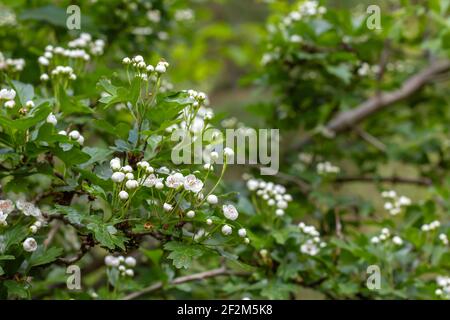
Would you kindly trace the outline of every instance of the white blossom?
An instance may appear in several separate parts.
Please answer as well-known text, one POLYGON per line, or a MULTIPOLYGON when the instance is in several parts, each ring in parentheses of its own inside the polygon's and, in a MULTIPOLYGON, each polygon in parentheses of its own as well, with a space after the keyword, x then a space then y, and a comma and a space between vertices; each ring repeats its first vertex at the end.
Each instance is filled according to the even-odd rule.
POLYGON ((32 252, 36 251, 37 247, 38 247, 37 243, 35 239, 31 237, 30 237, 26 239, 25 240, 23 243, 23 249, 28 252, 32 252))
POLYGON ((197 193, 201 191, 203 187, 203 182, 195 177, 195 175, 191 174, 184 178, 184 186, 185 190, 190 191, 194 193, 197 193))
POLYGON ((230 205, 223 205, 222 209, 225 217, 230 220, 235 220, 238 218, 239 214, 237 210, 233 205, 229 204, 230 205))

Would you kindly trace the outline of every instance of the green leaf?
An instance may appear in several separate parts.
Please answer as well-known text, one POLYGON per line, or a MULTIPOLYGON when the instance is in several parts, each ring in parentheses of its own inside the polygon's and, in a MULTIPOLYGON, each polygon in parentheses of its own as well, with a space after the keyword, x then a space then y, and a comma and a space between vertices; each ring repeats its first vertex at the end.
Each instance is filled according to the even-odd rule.
POLYGON ((14 120, 10 120, 10 119, 0 115, 0 125, 5 126, 3 127, 11 128, 19 130, 24 131, 32 127, 38 123, 46 119, 46 118, 51 111, 48 101, 32 109, 28 115, 22 118, 14 120))
POLYGON ((283 283, 276 280, 271 280, 261 291, 261 295, 268 298, 268 299, 275 300, 284 300, 289 298, 289 294, 297 289, 295 285, 283 283))
POLYGON ((93 109, 89 108, 89 101, 78 97, 68 95, 65 89, 61 87, 59 97, 60 104, 61 106, 61 110, 64 115, 75 114, 89 114, 93 113, 93 109))
POLYGON ((115 249, 116 246, 125 251, 125 247, 124 243, 126 240, 126 238, 122 236, 115 233, 117 231, 112 224, 106 224, 99 221, 94 222, 90 223, 86 226, 89 230, 93 231, 95 237, 100 243, 102 245, 110 249, 115 249))
POLYGON ((83 152, 79 149, 77 147, 73 147, 69 150, 65 151, 59 146, 56 146, 58 147, 52 148, 52 152, 59 158, 68 166, 70 167, 71 166, 80 164, 84 163, 90 159, 90 157, 87 153, 83 152))
POLYGON ((8 297, 10 297, 11 298, 15 296, 21 298, 27 298, 29 295, 29 291, 25 288, 25 284, 16 282, 17 281, 9 280, 5 280, 4 284, 8 291, 8 297))
POLYGON ((158 103, 147 112, 146 117, 154 123, 160 126, 165 122, 173 120, 185 107, 193 102, 187 93, 183 92, 178 93, 166 96, 161 99, 158 99, 158 103))
POLYGON ((79 211, 72 207, 64 206, 56 204, 53 210, 51 210, 51 214, 62 214, 66 216, 69 221, 70 222, 76 224, 82 224, 83 217, 81 213, 79 211))
POLYGON ((340 64, 336 66, 330 65, 326 65, 326 70, 331 74, 337 77, 342 80, 345 84, 349 84, 352 77, 351 71, 350 70, 350 66, 346 64, 340 64))
POLYGON ((62 248, 52 247, 46 249, 45 250, 43 246, 38 246, 38 248, 30 257, 28 262, 29 262, 28 268, 30 268, 41 265, 47 264, 54 261, 62 254, 63 250, 62 248))
POLYGON ((190 267, 193 259, 198 258, 204 254, 204 249, 197 245, 190 245, 180 242, 172 241, 164 244, 164 249, 172 252, 168 256, 169 259, 173 260, 173 265, 178 269, 182 268, 186 269, 190 267))
POLYGON ((32 85, 23 83, 19 81, 13 80, 11 82, 11 86, 13 87, 16 92, 20 102, 22 106, 25 106, 27 101, 32 100, 34 97, 34 89, 32 85))
POLYGON ((5 260, 13 260, 16 258, 12 255, 0 255, 0 261, 5 260))

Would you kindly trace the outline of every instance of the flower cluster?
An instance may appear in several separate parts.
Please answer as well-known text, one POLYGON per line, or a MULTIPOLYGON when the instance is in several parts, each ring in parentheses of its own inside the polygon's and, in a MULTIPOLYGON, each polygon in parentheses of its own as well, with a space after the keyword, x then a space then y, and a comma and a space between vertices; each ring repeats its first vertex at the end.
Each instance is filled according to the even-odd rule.
POLYGON ((440 227, 441 225, 440 221, 436 220, 429 223, 430 224, 425 224, 421 226, 421 230, 424 232, 427 232, 432 231, 440 227))
POLYGON ((292 200, 292 196, 286 192, 286 188, 279 184, 275 184, 272 182, 267 182, 260 179, 249 179, 246 184, 248 189, 253 192, 259 197, 263 199, 269 207, 275 208, 275 214, 278 216, 283 216, 285 213, 285 211, 288 207, 288 203, 292 200))
POLYGON ((398 236, 391 237, 391 233, 388 228, 383 228, 378 236, 373 236, 371 239, 371 243, 376 244, 383 242, 389 239, 391 239, 394 244, 399 246, 403 245, 403 240, 398 236))
POLYGON ((296 10, 290 12, 288 16, 283 19, 283 24, 288 25, 292 24, 292 22, 301 20, 301 19, 325 14, 327 10, 326 9, 325 7, 319 5, 318 1, 310 0, 311 1, 306 1, 301 3, 296 10))
POLYGON ((182 9, 175 11, 174 16, 174 17, 176 21, 185 21, 194 19, 194 14, 193 10, 189 9, 182 9))
POLYGON ((376 74, 380 72, 380 67, 377 65, 372 65, 372 66, 366 62, 362 62, 359 67, 358 66, 357 72, 359 76, 366 76, 376 74))
POLYGON ((326 243, 322 241, 320 237, 320 233, 318 232, 314 226, 309 226, 302 222, 300 222, 298 226, 303 235, 306 237, 305 241, 301 244, 300 249, 301 253, 313 256, 317 255, 320 251, 320 249, 326 247, 326 243))
POLYGON ((384 203, 384 207, 389 213, 390 214, 394 216, 400 213, 401 213, 403 207, 405 207, 411 205, 411 201, 408 197, 404 196, 398 196, 397 193, 393 190, 389 190, 391 191, 382 191, 381 196, 387 201, 384 203))
POLYGON ((160 75, 166 73, 168 66, 169 68, 169 63, 163 60, 159 61, 155 66, 146 63, 141 55, 137 55, 131 59, 127 57, 122 59, 122 63, 127 66, 127 73, 130 66, 135 73, 135 76, 140 78, 145 81, 156 82, 160 75))
POLYGON ((6 219, 7 219, 9 214, 15 209, 14 203, 10 200, 0 200, 0 226, 7 226, 7 222, 6 219))
POLYGON ((0 102, 5 101, 4 106, 7 108, 13 108, 15 105, 15 101, 16 93, 14 89, 1 89, 0 92, 0 102))
POLYGON ((55 47, 51 45, 46 46, 44 54, 38 58, 38 62, 41 66, 42 73, 40 79, 43 81, 47 81, 50 79, 49 74, 58 80, 61 78, 63 79, 76 80, 76 74, 82 72, 87 62, 91 60, 91 56, 97 56, 103 54, 105 43, 102 39, 93 40, 91 35, 83 32, 80 37, 68 43, 68 48, 64 48, 59 46, 55 47))
POLYGON ((442 243, 444 245, 448 245, 449 243, 449 241, 447 235, 443 233, 439 234, 439 239, 442 243))
POLYGON ((25 65, 25 60, 21 58, 16 59, 8 58, 5 59, 2 53, 0 51, 0 71, 3 71, 7 73, 13 73, 20 72, 24 69, 25 65))
POLYGON ((337 174, 340 172, 340 168, 336 166, 331 164, 331 163, 327 161, 325 162, 321 162, 316 165, 316 169, 318 174, 322 175, 333 174, 337 174))
POLYGON ((4 6, 0 4, 0 27, 16 26, 17 22, 16 16, 14 12, 10 7, 4 6))
POLYGON ((0 225, 7 226, 8 224, 6 220, 11 213, 16 209, 20 211, 26 216, 32 217, 37 220, 31 225, 29 229, 31 233, 35 233, 42 227, 46 224, 46 222, 42 214, 41 210, 32 203, 21 199, 18 199, 15 204, 10 200, 0 200, 0 225))
POLYGON ((130 256, 126 257, 120 256, 116 257, 114 256, 109 255, 105 257, 104 261, 106 266, 113 269, 117 269, 120 273, 122 276, 126 276, 133 277, 134 275, 134 271, 133 269, 136 265, 136 260, 134 257, 130 256))
POLYGON ((437 290, 436 288, 435 294, 441 298, 446 299, 450 299, 450 277, 449 277, 440 276, 436 277, 436 284, 437 284, 439 288, 437 290))
POLYGON ((138 187, 143 185, 148 186, 154 182, 154 185, 159 184, 158 187, 161 188, 163 187, 162 180, 158 180, 154 174, 153 176, 154 169, 150 166, 148 162, 144 161, 137 163, 138 171, 135 176, 133 172, 133 168, 129 165, 122 166, 120 158, 115 158, 110 161, 110 166, 113 172, 111 178, 113 182, 119 185, 118 192, 118 196, 120 200, 124 201, 129 199, 129 192, 138 188, 138 187))
POLYGON ((22 212, 25 216, 31 216, 36 218, 37 219, 43 219, 42 213, 41 210, 32 203, 24 200, 19 199, 21 200, 16 201, 16 206, 18 210, 22 212))
POLYGON ((178 118, 181 120, 179 124, 175 124, 167 128, 166 131, 170 132, 181 129, 187 131, 189 131, 195 134, 198 134, 204 131, 208 126, 208 122, 214 117, 214 113, 212 109, 205 107, 210 104, 208 98, 206 94, 202 92, 198 92, 194 90, 184 90, 183 92, 188 93, 189 97, 192 101, 192 103, 185 107, 181 112, 178 118))
MULTIPOLYGON (((91 55, 98 56, 103 54, 105 45, 105 41, 103 39, 99 39, 93 40, 92 36, 90 34, 86 33, 81 33, 79 37, 73 40, 68 43, 68 47, 73 48, 80 49, 80 48, 88 50, 88 51, 91 55)), ((86 51, 83 50, 88 56, 83 56, 84 60, 89 60, 89 55, 86 51)))
MULTIPOLYGON (((72 140, 76 141, 77 142, 81 145, 83 145, 85 140, 84 136, 77 130, 71 130, 68 134, 66 130, 62 130, 57 133, 61 135, 67 136, 72 140)), ((51 112, 47 118, 47 122, 52 124, 55 125, 56 125, 57 121, 56 117, 55 117, 51 112)))

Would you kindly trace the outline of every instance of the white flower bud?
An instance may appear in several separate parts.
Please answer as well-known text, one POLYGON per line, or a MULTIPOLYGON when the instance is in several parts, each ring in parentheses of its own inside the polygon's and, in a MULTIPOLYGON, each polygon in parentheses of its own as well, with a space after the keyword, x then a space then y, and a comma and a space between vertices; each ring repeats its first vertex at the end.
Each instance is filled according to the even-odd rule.
POLYGON ((49 76, 45 73, 43 73, 42 75, 41 73, 40 80, 43 81, 47 81, 49 80, 49 76))
POLYGON ((401 245, 403 244, 403 240, 399 237, 398 236, 394 236, 392 239, 393 243, 397 245, 401 245))
POLYGON ((158 63, 155 69, 156 72, 160 74, 162 74, 166 72, 166 66, 164 64, 160 63, 158 63))
POLYGON ((33 108, 35 105, 33 101, 29 100, 25 102, 27 103, 25 104, 27 108, 33 108))
POLYGON ((211 204, 217 204, 218 202, 218 197, 216 195, 210 194, 212 195, 208 195, 207 200, 208 203, 211 204))
POLYGON ((127 192, 122 190, 122 191, 119 192, 119 198, 122 200, 127 200, 129 196, 127 192))
POLYGON ((208 163, 204 164, 203 168, 206 170, 212 170, 213 169, 213 165, 208 163))
POLYGON ((130 174, 133 170, 131 166, 127 165, 125 167, 124 165, 121 169, 123 172, 128 173, 130 172, 130 174))
POLYGON ((10 101, 6 101, 4 105, 6 108, 14 108, 15 104, 15 101, 13 100, 8 100, 10 101))
POLYGON ((186 215, 188 218, 194 218, 195 216, 195 212, 192 210, 191 210, 187 212, 186 215))
POLYGON ((213 223, 211 219, 208 218, 206 221, 207 226, 208 225, 212 225, 212 223, 213 223))
POLYGON ((133 180, 134 178, 134 174, 129 172, 128 174, 127 172, 125 176, 127 180, 133 180))
POLYGON ((136 266, 136 259, 133 257, 127 257, 125 260, 125 264, 130 267, 132 267, 136 266))
POLYGON ((76 141, 81 145, 83 145, 85 140, 83 136, 81 134, 80 136, 76 141))
POLYGON ((225 156, 226 157, 233 157, 234 155, 234 151, 230 148, 226 147, 226 149, 225 147, 223 151, 225 156))
POLYGON ((146 161, 141 161, 137 163, 137 167, 147 169, 145 168, 149 167, 149 163, 146 161))
POLYGON ((29 228, 31 233, 35 234, 38 230, 38 227, 35 225, 31 225, 33 226, 29 226, 31 227, 29 228))
POLYGON ((241 237, 246 237, 247 233, 245 228, 242 228, 238 230, 238 235, 241 237))
POLYGON ((250 243, 250 239, 249 238, 245 238, 244 241, 247 245, 248 244, 250 243))
POLYGON ((74 140, 77 140, 80 136, 80 135, 79 131, 75 130, 74 130, 69 133, 69 137, 74 140))
POLYGON ((277 203, 277 207, 280 209, 286 209, 288 205, 286 201, 280 201, 277 203))
POLYGON ((158 182, 155 184, 155 188, 159 190, 163 189, 164 188, 164 184, 162 182, 158 182))
POLYGON ((126 65, 130 64, 131 63, 131 59, 127 57, 125 57, 124 59, 123 57, 122 63, 126 65))
POLYGON ((379 238, 375 236, 376 237, 372 237, 371 239, 371 243, 376 244, 380 242, 380 239, 379 238))
POLYGON ((104 261, 106 266, 111 267, 118 267, 120 263, 118 259, 116 257, 108 255, 108 256, 105 257, 104 261))
POLYGON ((283 209, 277 209, 275 213, 276 213, 277 216, 283 216, 285 213, 283 209))
POLYGON ((134 180, 128 180, 125 185, 127 189, 134 189, 138 187, 138 181, 134 180))
POLYGON ((142 62, 144 61, 143 57, 140 55, 138 55, 134 57, 133 60, 133 61, 137 63, 142 62))
POLYGON ((218 160, 219 156, 218 152, 214 151, 212 152, 211 152, 210 156, 211 160, 215 161, 218 160))
POLYGON ((221 230, 224 235, 230 235, 232 232, 232 228, 228 225, 224 225, 221 230))
POLYGON ((62 135, 67 136, 67 132, 64 130, 62 130, 57 133, 60 135, 62 135))
POLYGON ((125 272, 126 275, 130 277, 133 277, 134 275, 134 271, 131 269, 127 269, 125 272))
POLYGON ((125 174, 122 172, 114 172, 111 177, 112 181, 118 183, 122 182, 125 178, 125 174))
POLYGON ((164 211, 168 211, 166 212, 173 210, 173 206, 167 203, 164 203, 163 206, 164 211))

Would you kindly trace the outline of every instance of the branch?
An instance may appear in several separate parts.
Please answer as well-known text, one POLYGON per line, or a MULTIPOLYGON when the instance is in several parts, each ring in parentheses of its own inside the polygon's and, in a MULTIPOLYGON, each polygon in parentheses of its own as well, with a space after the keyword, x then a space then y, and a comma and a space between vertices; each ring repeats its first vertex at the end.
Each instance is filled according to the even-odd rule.
MULTIPOLYGON (((327 130, 336 133, 340 133, 353 127, 375 113, 389 106, 407 98, 419 90, 428 83, 434 80, 436 76, 450 70, 450 61, 444 60, 432 64, 427 68, 406 80, 402 87, 394 91, 380 93, 367 100, 355 108, 339 113, 332 119, 328 123, 325 128, 327 130)), ((314 134, 309 134, 304 138, 292 146, 294 149, 298 149, 311 142, 314 134)))
POLYGON ((393 176, 393 177, 361 176, 349 176, 347 177, 338 177, 333 181, 336 183, 362 182, 366 182, 370 183, 375 182, 380 182, 396 184, 410 184, 422 186, 432 186, 432 181, 428 178, 408 178, 393 176))
MULTIPOLYGON (((219 268, 194 274, 183 276, 176 278, 169 283, 171 285, 176 285, 184 283, 193 281, 202 280, 219 276, 228 275, 237 275, 239 276, 248 275, 248 273, 238 272, 227 270, 224 266, 219 268)), ((158 290, 162 288, 164 284, 161 280, 139 291, 130 294, 122 298, 122 300, 131 300, 148 293, 158 290)))
POLYGON ((69 258, 59 258, 57 259, 57 263, 68 265, 74 264, 75 263, 82 259, 87 252, 98 243, 96 242, 90 234, 83 239, 79 251, 73 257, 69 258))

